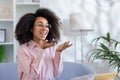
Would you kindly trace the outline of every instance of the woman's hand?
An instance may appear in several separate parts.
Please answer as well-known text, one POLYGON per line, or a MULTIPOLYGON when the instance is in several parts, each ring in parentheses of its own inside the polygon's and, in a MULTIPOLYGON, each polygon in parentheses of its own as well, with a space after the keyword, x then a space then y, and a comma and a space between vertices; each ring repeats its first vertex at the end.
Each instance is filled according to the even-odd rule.
POLYGON ((59 52, 61 52, 67 48, 73 45, 69 43, 71 42, 68 41, 66 42, 65 42, 57 47, 56 51, 59 52))
POLYGON ((41 40, 40 39, 39 44, 42 49, 45 49, 55 45, 55 42, 50 41, 52 42, 48 42, 48 40, 41 40))

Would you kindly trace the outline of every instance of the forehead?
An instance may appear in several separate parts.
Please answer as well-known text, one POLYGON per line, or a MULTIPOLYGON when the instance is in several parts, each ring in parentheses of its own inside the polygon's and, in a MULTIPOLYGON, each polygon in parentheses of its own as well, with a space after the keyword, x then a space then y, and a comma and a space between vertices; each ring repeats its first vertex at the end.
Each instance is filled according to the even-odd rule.
POLYGON ((37 17, 35 21, 36 22, 48 22, 46 18, 42 17, 37 17))

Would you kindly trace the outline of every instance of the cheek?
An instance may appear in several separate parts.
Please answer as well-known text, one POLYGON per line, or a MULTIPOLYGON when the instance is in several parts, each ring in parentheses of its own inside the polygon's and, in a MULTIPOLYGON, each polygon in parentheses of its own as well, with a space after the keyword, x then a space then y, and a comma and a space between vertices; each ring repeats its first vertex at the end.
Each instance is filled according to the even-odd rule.
POLYGON ((39 31, 38 30, 38 29, 33 28, 32 30, 33 36, 37 35, 39 31))
POLYGON ((33 36, 40 34, 39 33, 39 31, 34 29, 33 32, 33 36))
POLYGON ((49 33, 49 29, 48 28, 47 33, 49 33))

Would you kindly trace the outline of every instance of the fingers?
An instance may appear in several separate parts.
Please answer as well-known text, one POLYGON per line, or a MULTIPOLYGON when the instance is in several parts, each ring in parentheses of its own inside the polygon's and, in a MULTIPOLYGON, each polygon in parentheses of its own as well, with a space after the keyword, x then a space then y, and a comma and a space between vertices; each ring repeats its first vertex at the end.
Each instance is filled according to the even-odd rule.
POLYGON ((40 44, 39 45, 44 49, 55 45, 55 42, 48 42, 48 40, 40 40, 40 44))
POLYGON ((69 41, 67 41, 66 43, 65 41, 63 48, 64 46, 64 49, 68 47, 72 46, 72 43, 71 45, 69 41))
POLYGON ((71 42, 68 41, 67 42, 63 42, 65 43, 59 45, 56 50, 57 52, 61 52, 67 48, 73 45, 69 43, 71 42))
POLYGON ((62 51, 71 46, 73 45, 68 41, 64 43, 63 42, 63 46, 61 50, 62 51))

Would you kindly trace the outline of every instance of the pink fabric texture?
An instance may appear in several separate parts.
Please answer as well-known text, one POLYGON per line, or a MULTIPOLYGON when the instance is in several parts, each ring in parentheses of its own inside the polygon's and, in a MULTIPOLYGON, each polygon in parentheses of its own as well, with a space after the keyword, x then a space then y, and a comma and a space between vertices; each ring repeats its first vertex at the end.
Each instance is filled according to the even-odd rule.
POLYGON ((39 46, 31 40, 32 41, 30 41, 27 43, 20 45, 17 52, 17 56, 18 68, 19 80, 55 80, 56 77, 59 76, 63 69, 63 64, 61 58, 61 52, 57 52, 56 53, 55 48, 54 46, 46 49, 41 49, 40 46, 39 46))

